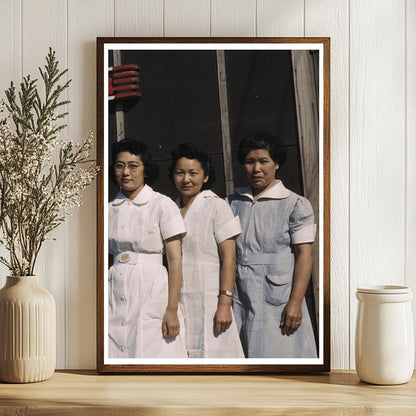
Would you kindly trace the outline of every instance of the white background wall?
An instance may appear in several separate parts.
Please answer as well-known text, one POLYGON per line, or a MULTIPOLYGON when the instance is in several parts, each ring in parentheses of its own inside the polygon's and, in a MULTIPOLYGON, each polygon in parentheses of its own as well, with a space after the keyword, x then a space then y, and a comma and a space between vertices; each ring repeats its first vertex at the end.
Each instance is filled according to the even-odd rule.
MULTIPOLYGON (((72 83, 68 93, 70 99, 67 135, 77 141, 95 126, 96 63, 95 44, 97 36, 264 36, 271 37, 294 36, 331 36, 331 269, 331 360, 333 369, 354 369, 354 330, 356 311, 355 288, 360 285, 378 283, 406 284, 416 288, 416 0, 72 0, 0 0, 0 91, 5 91, 11 79, 17 82, 29 72, 37 77, 37 66, 42 65, 49 46, 55 49, 62 68, 68 67, 72 83)), ((56 297, 58 317, 58 368, 95 368, 96 341, 95 332, 96 233, 95 228, 95 184, 85 193, 84 204, 53 236, 58 240, 45 243, 37 268, 41 281, 56 297)), ((8 270, 0 269, 1 284, 8 270)))

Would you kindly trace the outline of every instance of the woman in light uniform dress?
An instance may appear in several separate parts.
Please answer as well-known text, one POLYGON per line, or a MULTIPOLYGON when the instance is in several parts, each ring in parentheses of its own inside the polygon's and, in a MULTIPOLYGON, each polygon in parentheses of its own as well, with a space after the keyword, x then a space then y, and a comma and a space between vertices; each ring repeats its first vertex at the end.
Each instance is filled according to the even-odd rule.
POLYGON ((189 144, 181 145, 172 152, 172 163, 170 167, 170 177, 181 195, 177 200, 186 225, 187 233, 183 239, 182 250, 183 283, 180 299, 180 307, 185 319, 185 342, 189 358, 245 358, 243 353, 232 311, 232 294, 235 283, 235 238, 241 231, 239 220, 232 213, 226 202, 208 189, 214 180, 214 174, 209 156, 189 144))
POLYGON ((244 168, 249 183, 248 187, 236 189, 235 193, 227 197, 234 214, 239 216, 243 232, 237 239, 237 276, 233 307, 245 354, 249 358, 316 358, 317 352, 313 329, 305 300, 305 293, 311 277, 313 257, 313 245, 316 229, 312 207, 307 199, 287 189, 280 180, 275 179, 276 172, 286 159, 285 152, 272 137, 266 134, 254 134, 244 138, 240 143, 237 154, 237 158, 244 168))
POLYGON ((112 158, 115 179, 121 190, 108 207, 109 227, 108 233, 109 243, 109 252, 112 256, 113 264, 109 271, 109 295, 108 352, 109 358, 186 358, 186 352, 181 332, 180 317, 178 313, 178 302, 182 277, 181 266, 181 237, 185 232, 185 226, 177 206, 170 198, 154 191, 146 183, 155 179, 154 166, 150 164, 150 156, 144 144, 132 139, 125 139, 112 146, 112 158), (166 251, 169 273, 163 265, 161 255, 166 251))

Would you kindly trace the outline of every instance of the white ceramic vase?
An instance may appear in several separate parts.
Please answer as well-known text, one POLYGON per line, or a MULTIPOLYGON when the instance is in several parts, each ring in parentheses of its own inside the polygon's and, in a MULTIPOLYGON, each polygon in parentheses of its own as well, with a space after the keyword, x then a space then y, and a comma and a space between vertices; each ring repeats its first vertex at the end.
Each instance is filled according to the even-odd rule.
POLYGON ((389 385, 406 383, 411 379, 414 367, 414 338, 413 319, 411 305, 412 293, 410 288, 402 286, 375 286, 366 288, 358 288, 356 295, 359 302, 357 318, 355 346, 355 361, 358 377, 364 382, 383 385, 389 385))
POLYGON ((20 277, 8 276, 4 287, 0 291, 0 381, 12 383, 25 383, 36 382, 48 379, 53 375, 56 363, 56 314, 54 298, 48 291, 40 286, 36 276, 24 276, 20 277))

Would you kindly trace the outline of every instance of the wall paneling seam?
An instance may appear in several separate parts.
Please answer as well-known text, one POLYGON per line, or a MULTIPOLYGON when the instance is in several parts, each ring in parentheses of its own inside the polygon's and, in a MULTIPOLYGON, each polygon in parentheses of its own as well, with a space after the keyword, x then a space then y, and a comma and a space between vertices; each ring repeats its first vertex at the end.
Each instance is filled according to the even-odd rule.
MULTIPOLYGON (((19 75, 19 79, 22 79, 23 75, 23 23, 22 25, 23 19, 23 0, 18 0, 19 4, 19 8, 20 20, 19 22, 20 28, 19 27, 20 32, 20 41, 19 39, 20 47, 20 56, 19 75)), ((15 41, 13 44, 13 49, 15 46, 15 41)))
POLYGON ((407 23, 408 1, 406 0, 404 2, 404 82, 404 150, 404 191, 405 195, 404 212, 404 249, 403 256, 404 268, 403 285, 407 285, 407 251, 408 243, 407 238, 408 234, 407 230, 408 218, 408 211, 407 207, 408 195, 408 159, 407 155, 408 147, 408 93, 407 89, 408 71, 408 27, 407 23))
POLYGON ((117 19, 116 12, 116 0, 113 0, 113 26, 112 30, 114 38, 117 34, 116 33, 116 17, 117 19))
POLYGON ((212 18, 213 12, 212 7, 213 9, 212 0, 209 0, 209 11, 210 9, 209 18, 210 18, 209 25, 209 36, 212 37, 212 18))
POLYGON ((166 6, 165 1, 167 0, 163 0, 162 7, 163 7, 162 18, 162 37, 165 37, 166 29, 165 31, 166 17, 166 6))
POLYGON ((305 38, 306 34, 306 6, 305 1, 307 0, 303 0, 302 6, 303 20, 303 35, 305 38))
MULTIPOLYGON (((64 335, 64 352, 65 368, 68 368, 68 329, 69 325, 68 318, 68 305, 69 303, 67 298, 68 296, 68 266, 69 262, 68 259, 70 255, 70 250, 68 246, 68 241, 69 227, 68 223, 69 217, 65 221, 65 250, 66 254, 65 259, 64 286, 64 315, 65 328, 64 335)), ((69 30, 70 32, 69 23, 69 2, 72 0, 66 0, 66 25, 67 23, 66 32, 66 63, 65 67, 68 68, 70 67, 69 56, 69 30)), ((69 92, 67 89, 66 94, 66 100, 69 100, 69 92)), ((69 70, 66 74, 66 81, 70 80, 69 79, 69 70)), ((69 135, 69 131, 67 125, 66 132, 67 138, 69 135)), ((69 113, 66 118, 69 123, 69 113)), ((68 112, 68 104, 67 104, 66 107, 68 112)))
POLYGON ((350 193, 351 189, 351 173, 350 169, 351 163, 350 156, 351 158, 351 0, 348 0, 348 73, 348 124, 347 122, 348 130, 347 136, 348 138, 348 153, 347 157, 348 181, 348 260, 347 258, 348 270, 347 274, 348 282, 348 330, 348 369, 351 369, 351 350, 352 340, 351 342, 352 326, 351 313, 352 307, 351 303, 352 299, 351 294, 352 290, 351 285, 351 212, 351 197, 350 193))
POLYGON ((25 0, 20 0, 20 22, 18 22, 20 26, 20 72, 19 77, 21 81, 23 77, 24 53, 23 45, 24 47, 24 41, 23 36, 24 38, 23 23, 24 14, 23 7, 23 1, 25 0))

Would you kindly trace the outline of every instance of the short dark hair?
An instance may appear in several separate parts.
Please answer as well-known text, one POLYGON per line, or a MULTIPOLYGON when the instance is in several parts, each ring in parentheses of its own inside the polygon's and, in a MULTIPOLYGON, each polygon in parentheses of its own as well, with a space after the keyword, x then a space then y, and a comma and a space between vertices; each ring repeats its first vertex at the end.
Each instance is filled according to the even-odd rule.
POLYGON ((244 164, 246 157, 249 152, 253 150, 264 149, 268 151, 272 160, 276 163, 281 167, 286 161, 287 155, 287 149, 283 147, 279 140, 270 134, 266 133, 253 133, 246 136, 240 141, 237 152, 237 158, 240 164, 244 164))
POLYGON ((126 138, 119 141, 113 143, 111 147, 111 154, 112 162, 111 171, 113 174, 113 180, 114 178, 114 171, 113 167, 116 160, 118 154, 122 152, 128 152, 134 155, 139 156, 144 165, 144 178, 146 184, 151 184, 155 182, 158 177, 159 170, 157 165, 151 162, 151 155, 148 150, 145 144, 135 139, 131 138, 126 138))
POLYGON ((199 161, 204 172, 204 175, 209 177, 206 183, 204 183, 201 189, 210 189, 216 178, 215 175, 215 170, 213 169, 211 157, 206 153, 190 143, 186 143, 184 144, 179 144, 179 146, 171 152, 172 161, 169 167, 169 177, 173 184, 174 183, 173 176, 174 169, 177 162, 180 158, 184 157, 188 159, 194 159, 199 161))

